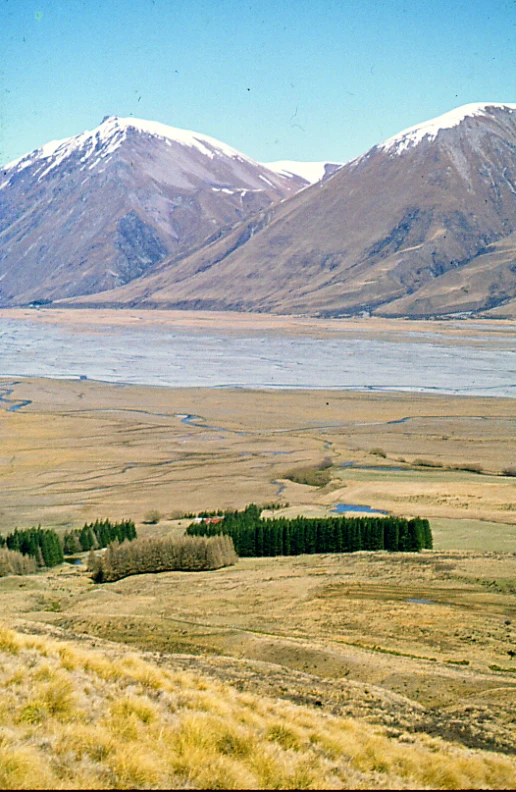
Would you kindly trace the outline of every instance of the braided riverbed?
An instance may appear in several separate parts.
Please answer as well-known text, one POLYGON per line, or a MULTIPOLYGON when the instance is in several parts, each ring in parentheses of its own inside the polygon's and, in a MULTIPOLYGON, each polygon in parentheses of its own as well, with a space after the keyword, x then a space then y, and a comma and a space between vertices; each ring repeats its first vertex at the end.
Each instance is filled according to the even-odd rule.
POLYGON ((513 338, 486 334, 454 341, 430 332, 424 341, 410 335, 366 338, 361 336, 325 337, 276 333, 227 333, 218 328, 204 327, 201 333, 188 328, 148 325, 132 327, 112 325, 82 327, 78 330, 51 323, 2 317, 0 325, 0 375, 10 377, 82 378, 115 383, 156 385, 174 387, 304 388, 334 388, 355 390, 432 392, 462 395, 512 397, 516 396, 516 349, 513 338))

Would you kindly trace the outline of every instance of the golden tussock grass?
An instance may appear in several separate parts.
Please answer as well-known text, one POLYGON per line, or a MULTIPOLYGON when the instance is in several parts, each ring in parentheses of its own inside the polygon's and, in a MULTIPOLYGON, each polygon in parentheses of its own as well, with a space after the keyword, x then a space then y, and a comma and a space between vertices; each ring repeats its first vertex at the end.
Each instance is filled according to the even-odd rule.
POLYGON ((163 658, 160 665, 138 654, 112 648, 103 653, 83 645, 27 635, 2 627, 0 631, 0 727, 0 786, 5 789, 124 788, 300 789, 379 788, 513 788, 516 784, 516 759, 486 752, 466 749, 426 735, 404 735, 396 741, 380 729, 357 720, 341 718, 249 693, 241 693, 224 684, 193 673, 177 672, 163 658))

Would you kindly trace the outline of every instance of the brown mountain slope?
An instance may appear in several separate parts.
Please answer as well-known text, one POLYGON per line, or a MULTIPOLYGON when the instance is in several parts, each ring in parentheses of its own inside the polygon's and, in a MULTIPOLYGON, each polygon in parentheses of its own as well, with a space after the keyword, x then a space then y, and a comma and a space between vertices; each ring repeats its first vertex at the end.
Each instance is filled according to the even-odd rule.
POLYGON ((162 307, 209 308, 330 315, 354 314, 365 309, 379 314, 426 315, 463 311, 484 311, 510 300, 516 295, 516 269, 513 243, 509 238, 516 230, 516 105, 469 105, 400 134, 345 166, 326 182, 316 184, 283 203, 261 212, 229 234, 178 263, 164 260, 150 276, 138 279, 127 286, 94 298, 95 303, 162 307))
POLYGON ((394 301, 383 309, 383 315, 430 314, 447 314, 459 311, 466 312, 485 312, 495 305, 501 316, 510 316, 514 310, 509 306, 512 301, 509 296, 514 294, 514 284, 516 265, 516 233, 487 247, 486 252, 475 257, 471 262, 447 272, 438 278, 429 281, 413 294, 394 301))

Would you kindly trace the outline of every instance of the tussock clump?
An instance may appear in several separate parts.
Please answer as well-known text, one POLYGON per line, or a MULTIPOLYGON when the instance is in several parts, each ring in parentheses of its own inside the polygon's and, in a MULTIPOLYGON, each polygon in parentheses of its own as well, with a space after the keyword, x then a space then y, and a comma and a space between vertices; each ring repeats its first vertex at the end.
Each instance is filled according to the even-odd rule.
POLYGON ((38 751, 29 747, 15 748, 5 738, 0 748, 0 789, 45 789, 50 788, 52 783, 57 780, 48 767, 42 765, 38 751))
POLYGON ((284 474, 284 478, 296 483, 317 487, 324 487, 332 480, 331 471, 332 463, 329 458, 325 458, 323 461, 316 465, 296 468, 292 469, 284 474))
POLYGON ((13 631, 4 627, 0 627, 0 652, 13 654, 17 654, 20 649, 20 641, 18 635, 13 631))
POLYGON ((168 571, 194 571, 211 570, 234 564, 237 559, 232 540, 229 536, 203 537, 189 537, 157 538, 144 538, 121 544, 114 543, 109 545, 105 553, 97 556, 92 550, 88 563, 88 569, 94 581, 98 583, 115 581, 134 574, 153 573, 168 571))
POLYGON ((451 745, 425 734, 403 735, 397 740, 390 738, 380 729, 353 719, 345 719, 249 693, 240 693, 226 685, 191 673, 175 672, 166 661, 159 666, 136 653, 128 655, 113 647, 103 653, 71 643, 27 636, 2 627, 0 650, 0 685, 6 705, 0 708, 0 786, 4 789, 194 788, 209 789, 298 789, 387 788, 411 789, 514 788, 516 784, 516 759, 451 745), (17 684, 11 684, 16 670, 17 684))
POLYGON ((439 468, 443 467, 442 463, 437 461, 421 458, 415 458, 412 463, 415 466, 420 467, 439 468))

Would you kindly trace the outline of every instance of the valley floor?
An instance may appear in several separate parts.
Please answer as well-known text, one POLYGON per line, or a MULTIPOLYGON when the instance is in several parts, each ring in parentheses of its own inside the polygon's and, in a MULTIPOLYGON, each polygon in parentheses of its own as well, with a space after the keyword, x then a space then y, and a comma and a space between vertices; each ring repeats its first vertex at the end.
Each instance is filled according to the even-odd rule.
MULTIPOLYGON (((22 758, 55 751, 41 783, 66 786, 71 762, 83 772, 80 783, 111 787, 221 784, 273 786, 275 771, 283 785, 394 788, 513 787, 516 782, 516 631, 516 478, 511 473, 516 455, 514 400, 403 393, 357 393, 346 391, 260 391, 107 385, 97 382, 3 378, 0 382, 0 527, 2 533, 39 524, 65 532, 97 517, 135 518, 140 536, 181 534, 189 523, 186 512, 276 503, 279 514, 329 514, 340 504, 430 518, 436 549, 416 554, 365 553, 240 560, 235 566, 213 572, 142 575, 99 586, 90 582, 84 567, 67 565, 26 577, 0 578, 0 600, 6 625, 19 631, 18 637, 6 632, 0 643, 4 722, 12 750, 22 750, 22 758), (125 706, 134 729, 126 744, 148 746, 155 738, 152 723, 169 728, 157 691, 166 689, 167 695, 183 696, 177 714, 218 719, 227 696, 271 719, 284 744, 257 753, 276 768, 269 777, 246 760, 237 769, 235 755, 208 746, 210 774, 201 777, 183 760, 176 741, 173 767, 155 757, 150 782, 124 765, 112 729, 125 706), (74 759, 66 758, 62 742, 73 729, 81 696, 107 697, 110 721, 81 723, 83 743, 74 759), (401 756, 407 747, 443 756, 438 771, 421 774, 401 756), (67 676, 70 696, 62 714, 49 712, 48 696, 55 674, 67 676), (93 772, 86 744, 97 728, 103 730, 107 753, 93 772), (328 472, 328 482, 319 488, 291 480, 323 464, 328 472), (353 718, 354 743, 370 747, 354 759, 340 731, 353 718), (118 667, 104 671, 80 654, 96 649, 118 667), (324 721, 331 733, 323 753, 311 754, 316 726, 322 735, 324 721), (35 672, 42 698, 34 715, 28 689, 35 672), (153 509, 161 515, 156 525, 145 522, 153 509), (155 687, 141 680, 163 673, 155 687), (194 689, 213 693, 204 704, 194 689), (375 739, 387 740, 376 755, 375 739)), ((261 738, 272 724, 256 718, 252 740, 261 738)), ((0 777, 6 788, 17 775, 0 777)))
POLYGON ((460 549, 510 550, 516 523, 516 478, 506 475, 516 459, 515 400, 404 393, 360 393, 348 391, 259 390, 146 387, 51 379, 0 379, 0 429, 2 440, 0 476, 0 524, 3 532, 40 523, 64 529, 101 516, 142 520, 151 509, 169 518, 203 509, 242 508, 249 502, 282 504, 286 513, 327 514, 340 503, 386 510, 398 515, 427 517, 435 521, 436 547, 455 547, 448 538, 461 531, 460 549), (292 482, 292 471, 322 464, 330 465, 328 484, 322 488, 292 482), (487 527, 486 540, 482 539, 482 526, 487 527))
POLYGON ((516 330, 515 319, 481 319, 417 320, 375 317, 326 319, 297 315, 283 315, 240 312, 195 311, 135 309, 84 308, 76 309, 56 307, 49 308, 0 308, 0 318, 38 321, 60 326, 72 331, 90 326, 97 328, 113 326, 123 327, 152 326, 185 329, 200 333, 214 330, 237 334, 251 332, 262 334, 269 332, 287 333, 298 336, 306 335, 312 338, 342 336, 377 338, 393 340, 400 339, 407 335, 426 341, 429 334, 441 334, 447 342, 460 343, 462 339, 475 337, 480 340, 488 334, 494 339, 513 339, 516 330))

